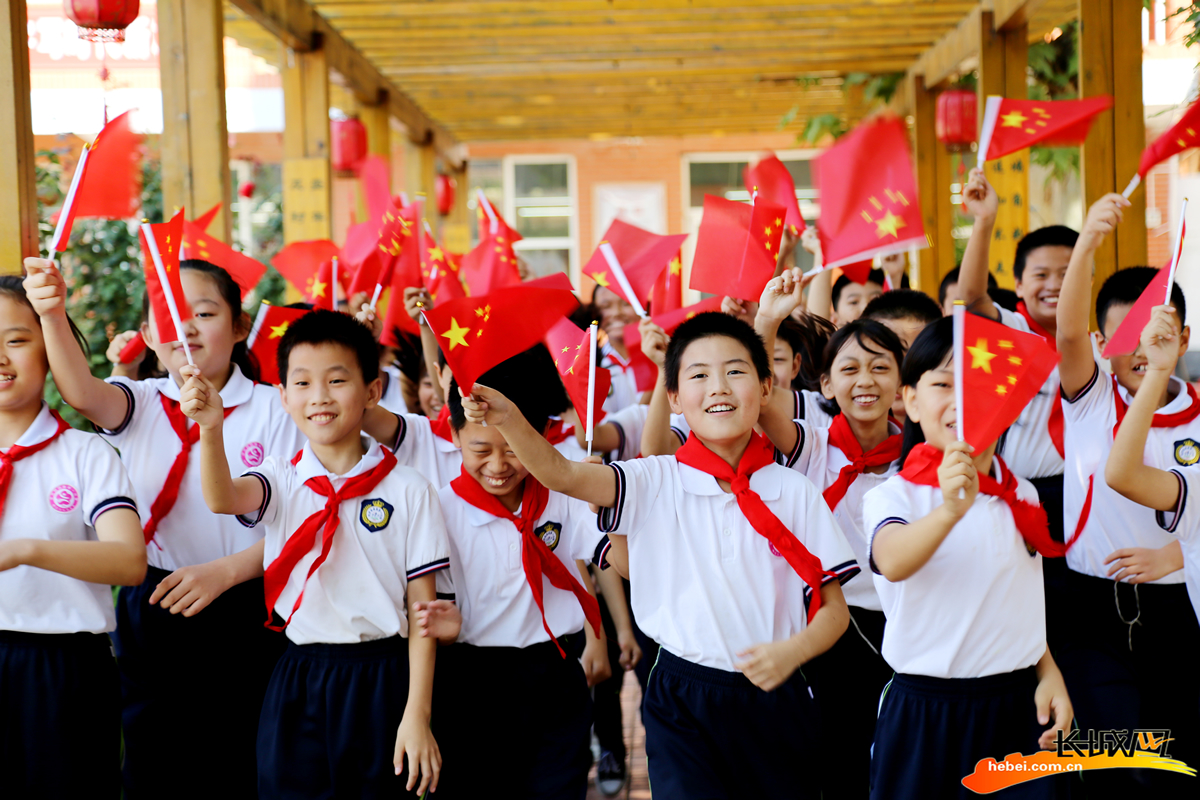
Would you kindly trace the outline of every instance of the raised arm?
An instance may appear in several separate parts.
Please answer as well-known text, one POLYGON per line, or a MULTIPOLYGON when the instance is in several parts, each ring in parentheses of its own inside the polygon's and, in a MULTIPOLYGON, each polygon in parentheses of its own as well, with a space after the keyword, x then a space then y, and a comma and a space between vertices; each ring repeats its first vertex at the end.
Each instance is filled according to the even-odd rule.
POLYGON ((66 312, 66 288, 64 278, 51 260, 27 257, 24 262, 27 275, 23 284, 30 302, 40 319, 50 368, 56 385, 64 401, 101 428, 111 430, 120 426, 127 416, 129 400, 123 390, 92 375, 87 359, 73 334, 66 312))
POLYGON ((968 211, 974 218, 972 232, 962 259, 958 285, 959 294, 969 311, 997 321, 1000 316, 987 291, 989 268, 989 249, 998 207, 998 195, 986 180, 983 171, 977 168, 971 171, 970 178, 962 194, 968 211))
POLYGON ((1057 309, 1057 345, 1061 360, 1059 367, 1060 382, 1066 398, 1074 398, 1090 380, 1096 368, 1089 333, 1089 326, 1092 301, 1092 285, 1095 266, 1095 253, 1105 238, 1123 218, 1123 210, 1131 205, 1122 195, 1113 193, 1104 196, 1090 207, 1084 227, 1075 245, 1061 289, 1057 309))
POLYGON ((604 465, 570 461, 562 455, 538 432, 533 429, 514 404, 498 391, 476 384, 470 396, 463 394, 463 408, 468 421, 497 427, 518 459, 540 483, 549 489, 603 507, 610 507, 616 502, 617 486, 613 470, 604 465))
MULTIPOLYGON (((790 270, 769 282, 765 287, 759 303, 759 311, 754 323, 755 330, 763 340, 768 354, 773 354, 777 331, 782 321, 792 313, 802 300, 802 279, 797 270, 790 270)), ((798 434, 794 421, 794 394, 792 390, 774 387, 770 397, 760 410, 759 425, 778 450, 789 454, 796 446, 798 434)))
POLYGON ((199 445, 202 489, 206 503, 211 511, 220 514, 243 515, 251 513, 262 507, 264 499, 263 487, 259 480, 251 477, 233 478, 226 458, 223 437, 224 412, 219 392, 196 367, 186 366, 180 372, 186 380, 181 390, 181 410, 200 427, 199 445))
POLYGON ((670 422, 671 411, 666 388, 665 356, 669 338, 662 328, 647 319, 639 324, 643 352, 657 367, 657 379, 650 401, 640 443, 640 454, 644 456, 663 455, 673 455, 682 444, 671 429, 670 422))
POLYGON ((0 542, 0 572, 22 565, 35 567, 91 583, 128 586, 140 584, 144 580, 147 567, 146 552, 140 521, 136 512, 128 508, 113 508, 97 518, 95 525, 98 541, 59 541, 35 539, 12 539, 0 542))

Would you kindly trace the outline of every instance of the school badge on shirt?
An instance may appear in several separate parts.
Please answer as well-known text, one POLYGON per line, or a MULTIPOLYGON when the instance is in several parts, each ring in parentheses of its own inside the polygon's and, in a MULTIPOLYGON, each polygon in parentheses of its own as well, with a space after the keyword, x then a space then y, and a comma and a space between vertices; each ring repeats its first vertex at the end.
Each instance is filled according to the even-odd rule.
POLYGON ((548 522, 543 525, 535 529, 535 535, 540 538, 550 551, 554 551, 561 539, 562 524, 554 522, 548 522))
POLYGON ((1194 439, 1189 438, 1175 442, 1174 456, 1178 465, 1187 466, 1193 465, 1200 461, 1200 445, 1194 439))
POLYGON ((377 532, 387 527, 394 509, 392 505, 380 498, 366 499, 361 502, 360 517, 360 522, 368 531, 377 532))

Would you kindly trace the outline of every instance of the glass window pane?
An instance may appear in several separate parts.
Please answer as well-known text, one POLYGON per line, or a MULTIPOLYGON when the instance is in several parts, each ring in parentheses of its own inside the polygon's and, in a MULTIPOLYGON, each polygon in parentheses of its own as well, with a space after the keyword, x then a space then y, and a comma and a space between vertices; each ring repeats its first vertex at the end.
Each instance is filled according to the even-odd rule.
POLYGON ((525 238, 569 237, 570 233, 570 222, 571 210, 569 206, 547 205, 549 206, 521 206, 516 209, 516 229, 525 238))
POLYGON ((569 197, 568 186, 568 171, 566 163, 553 163, 549 164, 514 164, 515 196, 518 200, 524 198, 569 197))
MULTIPOLYGON (((470 195, 466 204, 471 211, 469 218, 472 246, 478 243, 480 238, 478 224, 478 199, 475 191, 476 187, 481 188, 492 206, 502 214, 504 207, 502 162, 498 160, 471 160, 468 165, 468 184, 470 195)), ((468 191, 467 187, 460 186, 457 191, 468 191)))
POLYGON ((518 254, 520 259, 524 261, 530 273, 535 277, 542 277, 557 272, 569 273, 569 250, 564 248, 543 250, 523 249, 518 254))
POLYGON ((748 200, 749 196, 744 187, 742 177, 743 169, 747 166, 746 162, 728 162, 710 163, 692 162, 689 167, 691 189, 690 204, 694 207, 703 207, 705 193, 734 200, 748 200))

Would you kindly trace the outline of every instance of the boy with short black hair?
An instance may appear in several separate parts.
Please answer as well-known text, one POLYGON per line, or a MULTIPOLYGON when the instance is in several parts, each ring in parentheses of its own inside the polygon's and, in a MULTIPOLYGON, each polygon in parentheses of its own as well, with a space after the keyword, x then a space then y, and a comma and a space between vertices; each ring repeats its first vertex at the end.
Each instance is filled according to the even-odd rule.
POLYGON ((362 434, 365 411, 377 405, 381 391, 377 346, 369 330, 347 314, 315 310, 294 322, 281 340, 278 353, 283 406, 309 441, 293 460, 271 457, 240 478, 232 478, 224 453, 221 397, 207 378, 189 366, 181 396, 181 409, 200 426, 200 457, 205 500, 213 512, 240 516, 244 524, 265 526, 264 579, 269 627, 285 630, 290 641, 271 678, 261 715, 258 739, 259 792, 268 797, 381 796, 437 787, 441 758, 429 727, 436 641, 410 633, 409 604, 435 599, 435 573, 449 567, 445 528, 435 489, 417 471, 397 465, 395 455, 362 434), (407 757, 407 782, 400 778, 407 757))
MULTIPOLYGON (((952 314, 954 302, 962 299, 958 285, 962 266, 956 266, 943 277, 939 285, 938 303, 942 310, 942 316, 948 316, 952 314)), ((989 293, 998 288, 994 275, 988 270, 986 278, 987 282, 987 289, 989 293)))
MULTIPOLYGON (((1188 602, 1181 545, 1156 521, 1155 512, 1118 494, 1106 481, 1106 467, 1118 432, 1135 397, 1155 408, 1142 458, 1148 465, 1162 470, 1194 461, 1194 443, 1200 440, 1200 402, 1191 386, 1170 375, 1188 343, 1183 293, 1176 283, 1171 292, 1175 333, 1169 349, 1174 355, 1169 364, 1158 363, 1151 381, 1148 355, 1140 345, 1133 353, 1110 356, 1112 375, 1102 372, 1093 355, 1088 313, 1095 253, 1130 205, 1120 194, 1108 194, 1092 205, 1071 258, 1057 306, 1057 345, 1062 358, 1059 368, 1064 403, 1066 471, 1064 485, 1068 537, 1076 531, 1080 538, 1067 553, 1067 600, 1074 612, 1058 657, 1083 730, 1171 729, 1171 756, 1193 764, 1200 755, 1200 686, 1187 666, 1200 659, 1200 625, 1188 602)), ((1153 268, 1135 267, 1116 271, 1100 289, 1095 308, 1101 347, 1112 337, 1157 272, 1153 268)), ((1117 770, 1096 788, 1102 796, 1191 797, 1195 789, 1169 773, 1117 770)))
POLYGON ((883 323, 899 337, 906 348, 910 347, 916 337, 926 325, 933 323, 942 317, 940 308, 929 296, 920 291, 909 289, 894 289, 876 297, 867 304, 862 313, 862 318, 873 319, 883 323))
POLYGON ((663 646, 646 691, 644 714, 650 780, 656 792, 670 798, 816 797, 810 762, 820 730, 813 702, 799 666, 831 647, 850 622, 839 584, 858 572, 858 563, 814 485, 803 476, 775 463, 772 445, 754 430, 760 407, 772 389, 770 364, 762 341, 744 321, 712 312, 698 315, 679 326, 666 352, 666 387, 672 409, 686 416, 692 436, 673 456, 654 456, 608 466, 569 462, 548 445, 504 395, 478 383, 462 404, 468 419, 498 428, 522 463, 549 488, 601 506, 601 524, 611 537, 610 561, 631 576, 634 613, 644 631, 663 646))
POLYGON ((831 292, 832 315, 829 320, 838 328, 860 317, 867 304, 883 294, 883 288, 886 278, 882 269, 875 268, 870 271, 867 281, 862 284, 854 282, 845 274, 841 275, 833 284, 831 292))

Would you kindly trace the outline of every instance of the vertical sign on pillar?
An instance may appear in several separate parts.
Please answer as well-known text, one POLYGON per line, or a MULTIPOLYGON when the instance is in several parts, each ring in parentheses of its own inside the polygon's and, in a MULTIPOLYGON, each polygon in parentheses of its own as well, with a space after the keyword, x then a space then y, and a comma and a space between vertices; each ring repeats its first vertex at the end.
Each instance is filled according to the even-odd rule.
POLYGON ((1028 180, 1029 150, 1025 149, 1004 158, 987 162, 985 170, 987 179, 997 193, 999 204, 990 250, 990 270, 1001 288, 1014 289, 1015 280, 1012 270, 1017 244, 1028 230, 1028 180))
POLYGON ((331 239, 329 176, 329 164, 326 158, 289 158, 283 163, 284 208, 284 243, 316 239, 331 239))

